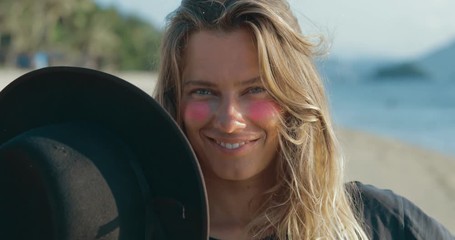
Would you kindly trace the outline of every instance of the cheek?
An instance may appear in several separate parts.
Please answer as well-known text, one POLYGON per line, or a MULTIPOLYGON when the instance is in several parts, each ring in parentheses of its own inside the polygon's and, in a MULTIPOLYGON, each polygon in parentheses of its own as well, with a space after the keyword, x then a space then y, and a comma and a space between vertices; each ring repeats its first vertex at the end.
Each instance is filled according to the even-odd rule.
POLYGON ((208 103, 202 102, 192 102, 185 104, 182 108, 182 114, 185 124, 196 123, 202 123, 206 122, 209 118, 210 112, 210 108, 208 103))
POLYGON ((248 113, 247 113, 250 119, 257 122, 266 122, 270 123, 271 121, 274 123, 278 122, 278 120, 280 113, 280 108, 278 104, 272 101, 268 100, 262 100, 260 101, 256 101, 250 104, 248 109, 248 113))

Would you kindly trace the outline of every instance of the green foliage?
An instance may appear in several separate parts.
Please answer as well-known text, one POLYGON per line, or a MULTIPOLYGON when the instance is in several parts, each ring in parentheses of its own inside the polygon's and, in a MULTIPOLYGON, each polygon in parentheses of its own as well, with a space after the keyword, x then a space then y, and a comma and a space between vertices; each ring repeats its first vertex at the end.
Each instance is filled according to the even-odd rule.
POLYGON ((128 17, 120 24, 116 30, 116 34, 122 37, 121 46, 118 50, 121 57, 118 61, 119 67, 121 69, 133 69, 137 70, 151 68, 156 69, 158 65, 158 54, 161 36, 161 35, 156 29, 150 29, 150 26, 140 19, 133 16, 128 17))
POLYGON ((112 7, 102 9, 91 0, 42 0, 38 1, 32 0, 2 0, 0 4, 0 36, 10 36, 12 40, 10 46, 3 46, 2 52, 7 53, 9 57, 13 58, 21 53, 33 54, 40 51, 46 52, 51 56, 52 64, 59 65, 73 65, 124 70, 156 70, 158 63, 158 52, 161 36, 160 31, 149 23, 136 16, 129 16, 123 15, 116 9, 112 7))

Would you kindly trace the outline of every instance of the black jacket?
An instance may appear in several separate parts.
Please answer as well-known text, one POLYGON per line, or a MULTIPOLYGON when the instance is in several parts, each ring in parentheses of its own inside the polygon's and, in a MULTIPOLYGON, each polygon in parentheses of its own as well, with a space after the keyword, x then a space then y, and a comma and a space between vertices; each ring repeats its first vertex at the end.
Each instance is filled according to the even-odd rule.
POLYGON ((371 185, 365 185, 359 182, 354 182, 359 190, 356 194, 354 191, 354 198, 357 202, 356 206, 360 206, 360 210, 363 214, 365 224, 364 228, 371 240, 407 239, 405 240, 451 240, 455 239, 450 232, 434 219, 427 215, 419 208, 409 200, 388 190, 379 189, 371 185))
MULTIPOLYGON (((363 214, 364 222, 364 229, 371 240, 453 240, 455 239, 450 232, 434 219, 425 214, 423 211, 410 201, 403 197, 396 194, 389 190, 380 189, 370 185, 366 185, 359 182, 348 183, 347 186, 354 199, 356 210, 363 214)), ((213 237, 209 240, 216 240, 213 237)), ((272 237, 266 239, 274 239, 272 237)))

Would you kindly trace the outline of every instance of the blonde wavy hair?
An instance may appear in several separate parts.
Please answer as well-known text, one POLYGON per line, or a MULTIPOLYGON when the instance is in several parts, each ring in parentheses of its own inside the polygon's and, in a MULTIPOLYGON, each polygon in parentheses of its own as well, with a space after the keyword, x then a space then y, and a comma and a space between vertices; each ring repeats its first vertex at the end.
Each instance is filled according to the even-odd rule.
POLYGON ((284 110, 280 126, 280 159, 277 163, 276 185, 261 196, 265 200, 249 226, 250 231, 254 238, 261 239, 272 234, 278 239, 367 239, 361 223, 359 212, 356 208, 344 182, 343 159, 339 153, 339 148, 330 119, 323 85, 314 65, 315 45, 301 33, 299 25, 286 0, 183 0, 180 7, 168 16, 168 23, 162 43, 161 65, 154 97, 174 118, 182 127, 182 120, 179 112, 182 89, 182 70, 185 64, 183 60, 186 44, 192 33, 202 30, 230 31, 243 27, 248 28, 254 37, 258 51, 262 79, 266 88, 275 100, 281 105, 284 110))

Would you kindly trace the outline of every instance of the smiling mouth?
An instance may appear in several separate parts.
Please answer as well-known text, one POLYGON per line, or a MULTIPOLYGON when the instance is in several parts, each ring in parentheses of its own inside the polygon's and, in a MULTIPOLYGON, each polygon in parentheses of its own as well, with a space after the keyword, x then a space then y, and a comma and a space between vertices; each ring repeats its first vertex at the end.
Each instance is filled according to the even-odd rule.
POLYGON ((236 149, 241 147, 242 146, 246 144, 246 142, 230 143, 226 143, 219 141, 215 141, 218 145, 224 148, 232 150, 232 149, 236 149))

